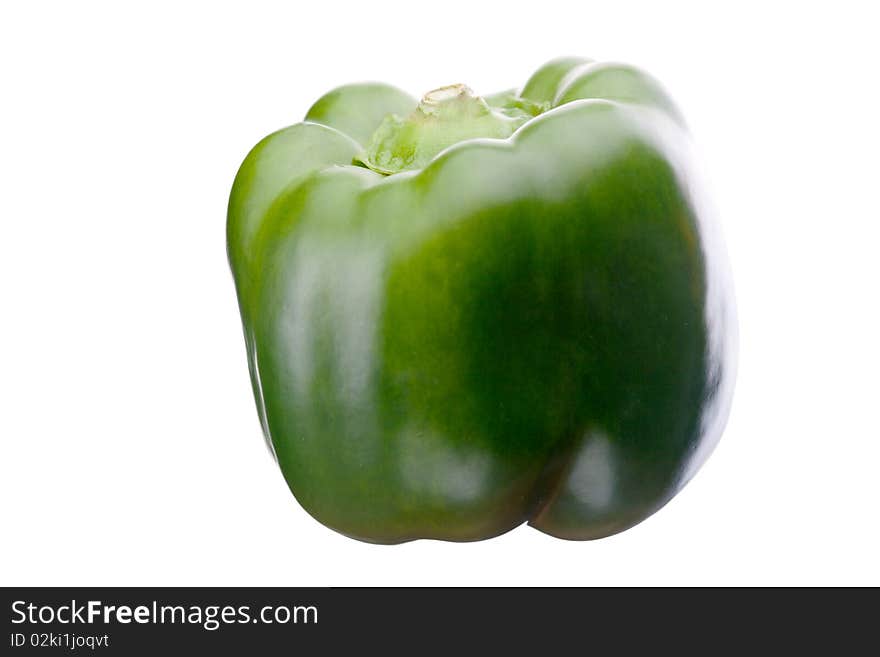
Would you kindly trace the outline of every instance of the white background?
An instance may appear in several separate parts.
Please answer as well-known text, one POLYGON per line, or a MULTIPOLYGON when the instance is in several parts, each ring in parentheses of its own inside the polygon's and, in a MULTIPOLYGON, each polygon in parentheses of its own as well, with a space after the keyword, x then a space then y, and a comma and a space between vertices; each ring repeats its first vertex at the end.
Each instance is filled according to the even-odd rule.
POLYGON ((878 380, 880 188, 877 17, 868 14, 871 3, 798 3, 552 2, 383 2, 185 3, 4 3, 0 20, 0 190, 0 285, 0 437, 0 583, 7 585, 429 585, 880 584, 878 380), (387 80, 415 94, 459 80, 484 93, 519 85, 545 60, 564 53, 619 60, 642 66, 663 80, 682 106, 704 155, 732 257, 741 323, 740 375, 729 428, 709 463, 672 503, 640 526, 610 539, 586 543, 560 541, 523 527, 495 540, 466 544, 421 541, 390 548, 359 543, 322 527, 299 508, 263 445, 251 396, 237 307, 226 259, 224 228, 228 190, 242 157, 263 135, 299 120, 314 99, 338 84, 365 79, 387 80))

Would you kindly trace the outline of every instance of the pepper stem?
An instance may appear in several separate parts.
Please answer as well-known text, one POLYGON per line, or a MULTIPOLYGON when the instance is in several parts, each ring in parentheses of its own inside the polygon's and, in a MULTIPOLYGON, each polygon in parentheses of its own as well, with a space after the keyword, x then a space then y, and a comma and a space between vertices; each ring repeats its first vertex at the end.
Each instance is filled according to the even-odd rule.
POLYGON ((402 118, 396 115, 388 115, 373 134, 365 152, 354 159, 372 170, 385 175, 423 168, 443 150, 462 141, 478 138, 507 138, 524 123, 542 110, 537 106, 525 106, 520 99, 511 99, 511 103, 502 107, 492 107, 465 84, 454 84, 435 89, 425 94, 418 106, 409 116, 402 118))

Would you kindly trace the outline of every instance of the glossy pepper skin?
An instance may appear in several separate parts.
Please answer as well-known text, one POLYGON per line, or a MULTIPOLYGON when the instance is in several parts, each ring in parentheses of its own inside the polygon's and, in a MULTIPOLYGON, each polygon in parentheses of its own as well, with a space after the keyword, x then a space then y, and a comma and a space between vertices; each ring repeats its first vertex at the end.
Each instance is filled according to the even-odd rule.
POLYGON ((719 439, 731 401, 735 364, 735 314, 725 249, 704 201, 682 118, 657 81, 631 66, 567 58, 548 62, 520 90, 479 99, 459 84, 432 92, 421 102, 383 84, 352 84, 326 94, 299 123, 266 137, 249 153, 234 181, 227 218, 228 251, 241 310, 253 388, 264 434, 297 501, 320 522, 350 537, 381 544, 424 538, 466 541, 493 537, 526 522, 545 533, 568 539, 595 539, 627 529, 662 507, 690 479, 719 439))

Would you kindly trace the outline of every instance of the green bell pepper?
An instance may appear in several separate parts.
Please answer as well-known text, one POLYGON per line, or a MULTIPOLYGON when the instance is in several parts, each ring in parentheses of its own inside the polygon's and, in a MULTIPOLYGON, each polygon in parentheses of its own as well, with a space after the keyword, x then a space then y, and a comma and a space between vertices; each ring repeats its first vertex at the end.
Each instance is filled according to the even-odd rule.
POLYGON ((545 533, 568 539, 594 539, 625 530, 659 509, 689 480, 717 442, 727 417, 733 387, 736 320, 724 246, 705 204, 681 114, 656 80, 630 66, 565 57, 542 66, 521 89, 480 98, 463 85, 439 88, 418 101, 385 84, 354 84, 330 92, 313 105, 303 121, 266 137, 248 154, 234 182, 228 209, 228 252, 240 305, 253 389, 264 434, 296 499, 317 520, 348 536, 382 544, 422 538, 468 541, 495 536, 526 522, 545 533))

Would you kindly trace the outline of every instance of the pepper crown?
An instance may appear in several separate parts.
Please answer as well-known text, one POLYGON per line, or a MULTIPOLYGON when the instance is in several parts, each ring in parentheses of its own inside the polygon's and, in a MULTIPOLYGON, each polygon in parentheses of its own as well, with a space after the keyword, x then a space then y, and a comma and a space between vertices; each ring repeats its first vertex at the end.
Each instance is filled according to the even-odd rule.
POLYGON ((461 141, 478 138, 507 138, 523 124, 547 108, 512 95, 503 99, 501 106, 491 106, 464 84, 454 84, 427 92, 413 113, 404 118, 394 114, 386 116, 372 136, 364 152, 355 158, 355 162, 384 175, 423 168, 440 152, 461 141))

